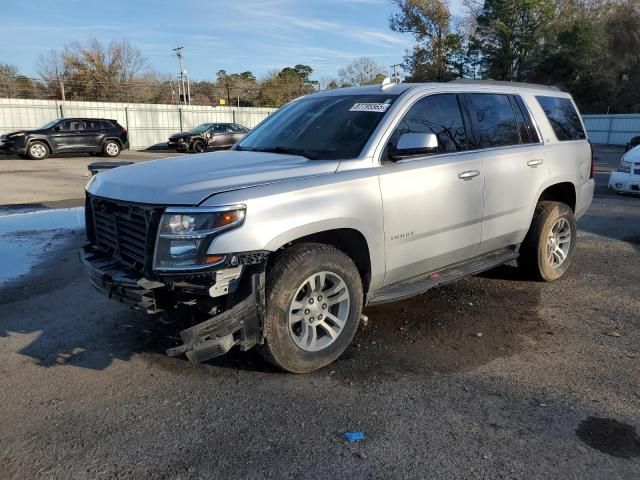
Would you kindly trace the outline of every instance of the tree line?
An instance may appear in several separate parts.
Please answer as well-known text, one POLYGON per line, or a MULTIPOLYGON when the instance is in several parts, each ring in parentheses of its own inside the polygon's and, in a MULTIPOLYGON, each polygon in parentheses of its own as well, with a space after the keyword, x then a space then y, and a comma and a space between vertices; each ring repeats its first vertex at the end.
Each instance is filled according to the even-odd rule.
POLYGON ((571 93, 584 113, 617 113, 640 112, 640 0, 486 0, 482 3, 466 0, 468 15, 461 21, 454 18, 446 0, 393 0, 398 10, 390 19, 390 28, 398 32, 413 33, 416 42, 414 47, 405 54, 403 67, 407 73, 407 81, 445 81, 456 78, 473 78, 540 83, 557 86, 571 93))
MULTIPOLYGON (((415 45, 404 54, 403 68, 406 82, 446 81, 457 78, 472 78, 530 82, 555 85, 571 93, 584 113, 617 113, 640 112, 640 0, 465 0, 467 14, 464 18, 453 17, 447 0, 390 0, 396 7, 389 21, 389 28, 394 31, 414 35, 415 45)), ((59 51, 52 51, 40 56, 37 63, 38 79, 22 75, 12 65, 0 64, 0 97, 19 98, 50 98, 76 100, 151 103, 178 103, 178 87, 174 76, 153 71, 147 60, 135 46, 125 40, 104 44, 94 39, 85 43, 73 42, 59 51)), ((280 106, 293 98, 316 91, 347 86, 380 83, 389 72, 370 58, 359 58, 339 70, 336 77, 312 78, 313 70, 309 65, 300 64, 269 72, 260 80, 250 71, 235 73, 219 70, 213 80, 191 81, 191 103, 198 105, 280 106)))
MULTIPOLYGON (((53 99, 89 101, 150 103, 183 103, 179 97, 180 89, 175 78, 152 70, 147 60, 136 47, 126 40, 112 42, 106 45, 94 39, 84 43, 75 42, 68 45, 61 51, 51 51, 39 57, 37 63, 38 78, 31 78, 20 74, 15 66, 0 64, 0 97, 9 98, 53 99)), ((260 80, 250 71, 232 74, 220 69, 213 81, 191 81, 190 86, 191 105, 229 105, 278 107, 295 98, 322 89, 327 89, 382 81, 385 75, 383 69, 370 59, 363 58, 355 60, 339 72, 339 78, 315 80, 311 78, 313 71, 311 66, 300 64, 269 72, 260 80)))

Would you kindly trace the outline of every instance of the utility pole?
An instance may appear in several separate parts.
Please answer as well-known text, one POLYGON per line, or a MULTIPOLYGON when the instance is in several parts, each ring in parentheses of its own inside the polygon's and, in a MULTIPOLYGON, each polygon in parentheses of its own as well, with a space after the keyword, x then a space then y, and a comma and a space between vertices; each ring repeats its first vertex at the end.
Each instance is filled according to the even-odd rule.
POLYGON ((59 82, 61 93, 61 99, 63 103, 66 101, 65 95, 64 82, 63 80, 59 78, 59 82))
POLYGON ((180 85, 182 91, 183 101, 184 105, 190 104, 190 88, 189 81, 186 70, 185 71, 183 67, 182 60, 184 55, 183 51, 184 47, 178 47, 173 50, 178 58, 179 64, 179 70, 180 72, 178 78, 180 83, 178 85, 179 89, 178 102, 179 104, 180 92, 180 85), (186 80, 186 89, 185 86, 185 78, 186 80))
POLYGON ((393 70, 393 80, 395 83, 399 83, 396 71, 396 68, 401 66, 401 64, 394 64, 390 66, 393 70))

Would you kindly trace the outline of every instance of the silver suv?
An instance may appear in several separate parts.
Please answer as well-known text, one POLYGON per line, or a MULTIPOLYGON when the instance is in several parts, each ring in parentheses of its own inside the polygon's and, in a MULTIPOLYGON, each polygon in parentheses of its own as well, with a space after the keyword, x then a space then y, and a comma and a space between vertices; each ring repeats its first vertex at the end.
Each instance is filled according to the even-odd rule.
POLYGON ((572 97, 554 88, 510 83, 455 81, 448 83, 383 85, 334 90, 296 99, 268 118, 229 151, 136 164, 97 174, 87 186, 86 219, 88 242, 81 254, 94 286, 109 297, 150 314, 181 312, 179 318, 190 323, 181 331, 182 343, 166 353, 199 362, 224 354, 236 345, 244 351, 257 345, 269 361, 290 372, 310 372, 336 360, 355 336, 363 306, 400 300, 515 259, 529 277, 548 282, 562 277, 570 266, 576 243, 576 222, 590 206, 594 188, 592 151, 572 97))

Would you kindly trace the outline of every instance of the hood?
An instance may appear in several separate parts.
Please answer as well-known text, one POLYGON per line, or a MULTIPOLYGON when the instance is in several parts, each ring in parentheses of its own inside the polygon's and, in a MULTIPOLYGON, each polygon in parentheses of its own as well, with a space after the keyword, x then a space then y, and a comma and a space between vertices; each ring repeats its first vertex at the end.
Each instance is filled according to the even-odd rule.
POLYGON ((300 156, 258 152, 228 150, 221 152, 215 152, 150 161, 117 168, 100 173, 93 178, 88 187, 90 193, 101 197, 132 202, 165 205, 197 205, 213 194, 243 188, 297 178, 329 174, 336 171, 340 161, 310 160, 300 156))
POLYGON ((38 129, 22 129, 20 130, 13 131, 0 135, 4 137, 9 137, 12 135, 20 133, 26 134, 28 133, 37 132, 40 130, 38 129))
POLYGON ((623 162, 634 163, 640 163, 640 145, 631 149, 623 155, 622 160, 623 162))
POLYGON ((177 140, 180 138, 187 138, 196 134, 190 131, 186 131, 184 132, 176 133, 170 136, 169 139, 173 141, 177 140))

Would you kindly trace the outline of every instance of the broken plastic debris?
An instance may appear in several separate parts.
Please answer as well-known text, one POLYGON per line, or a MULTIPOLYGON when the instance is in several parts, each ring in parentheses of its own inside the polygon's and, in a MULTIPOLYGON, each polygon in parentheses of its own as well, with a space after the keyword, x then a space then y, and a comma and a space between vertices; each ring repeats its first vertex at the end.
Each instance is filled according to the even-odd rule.
POLYGON ((347 441, 351 443, 353 443, 364 439, 365 435, 366 434, 362 431, 354 431, 350 432, 345 432, 344 436, 347 441))
POLYGON ((621 335, 619 332, 614 330, 615 331, 613 331, 606 333, 607 336, 618 337, 622 336, 621 335))

